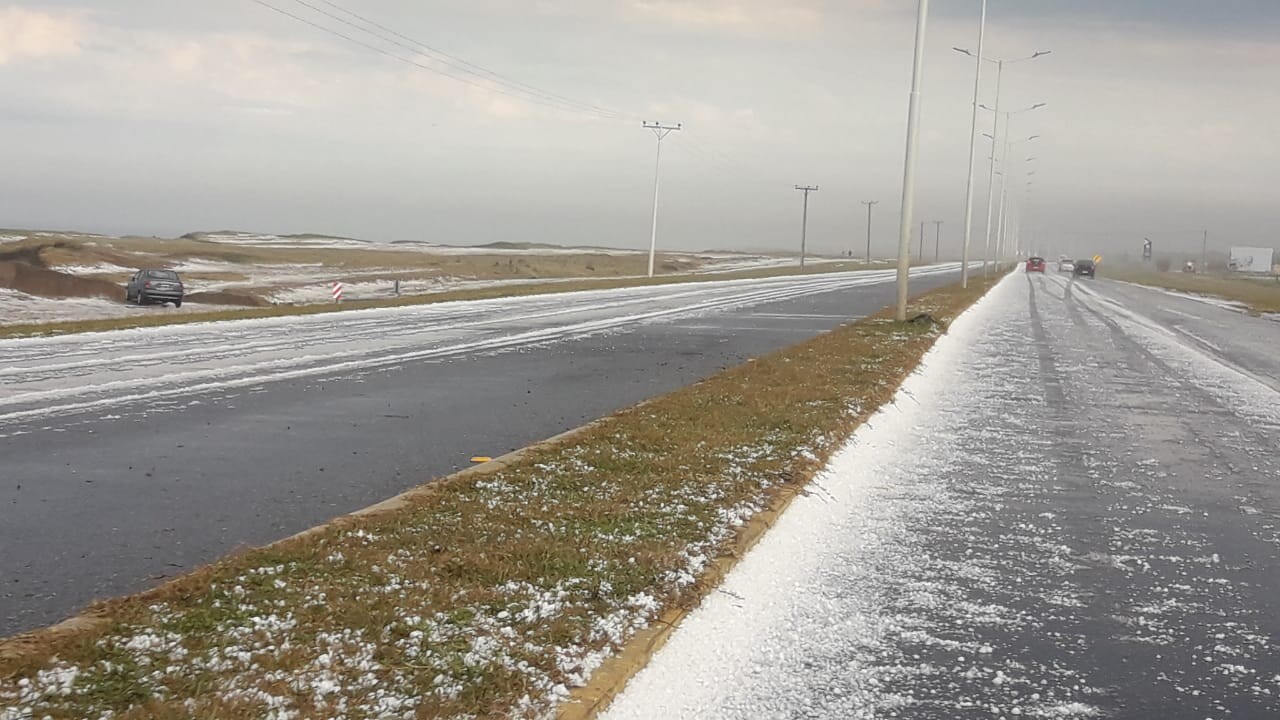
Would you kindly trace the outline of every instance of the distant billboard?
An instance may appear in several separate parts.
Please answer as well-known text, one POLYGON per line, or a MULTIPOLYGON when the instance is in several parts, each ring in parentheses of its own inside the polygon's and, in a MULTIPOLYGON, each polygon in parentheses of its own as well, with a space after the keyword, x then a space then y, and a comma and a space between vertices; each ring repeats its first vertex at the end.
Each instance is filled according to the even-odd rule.
POLYGON ((1270 273, 1273 265, 1273 248, 1242 247, 1231 247, 1229 261, 1229 269, 1236 272, 1251 273, 1270 273))

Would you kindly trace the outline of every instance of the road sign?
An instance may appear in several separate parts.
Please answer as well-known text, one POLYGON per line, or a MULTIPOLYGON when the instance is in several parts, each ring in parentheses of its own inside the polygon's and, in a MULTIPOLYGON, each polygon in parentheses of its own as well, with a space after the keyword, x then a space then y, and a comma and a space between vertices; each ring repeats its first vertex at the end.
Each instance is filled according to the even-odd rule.
POLYGON ((1102 256, 1100 255, 1096 255, 1092 258, 1095 264, 1100 264, 1102 261, 1102 256))

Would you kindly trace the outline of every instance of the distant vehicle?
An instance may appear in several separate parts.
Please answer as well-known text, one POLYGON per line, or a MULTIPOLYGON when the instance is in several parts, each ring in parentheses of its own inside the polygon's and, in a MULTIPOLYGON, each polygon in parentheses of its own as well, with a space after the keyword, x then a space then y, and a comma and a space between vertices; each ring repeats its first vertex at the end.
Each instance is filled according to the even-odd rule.
POLYGON ((126 286, 125 301, 143 305, 154 303, 172 302, 175 308, 181 307, 184 295, 184 285, 176 272, 170 270, 154 269, 142 269, 133 275, 126 286))
POLYGON ((1060 272, 1074 272, 1075 264, 1073 260, 1069 259, 1060 259, 1058 263, 1058 268, 1060 272))
POLYGON ((1044 273, 1046 269, 1046 264, 1044 258, 1036 256, 1029 258, 1026 264, 1026 272, 1037 272, 1044 273))
POLYGON ((1073 272, 1074 276, 1080 276, 1095 277, 1095 265, 1093 261, 1088 259, 1084 259, 1075 261, 1073 272))

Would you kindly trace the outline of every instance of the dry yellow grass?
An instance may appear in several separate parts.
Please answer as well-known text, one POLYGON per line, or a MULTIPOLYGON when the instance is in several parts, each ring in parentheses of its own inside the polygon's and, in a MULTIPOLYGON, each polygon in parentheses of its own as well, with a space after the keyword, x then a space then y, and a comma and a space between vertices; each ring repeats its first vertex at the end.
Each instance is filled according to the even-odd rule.
MULTIPOLYGON (((878 315, 627 410, 489 473, 467 473, 423 486, 391 510, 342 521, 310 534, 219 562, 141 596, 103 603, 93 611, 99 622, 60 636, 38 633, 0 647, 0 704, 37 717, 189 718, 262 718, 273 708, 293 710, 300 717, 380 717, 519 717, 544 713, 565 697, 563 688, 584 683, 598 663, 665 609, 696 604, 709 589, 708 563, 733 544, 741 520, 767 508, 808 480, 858 425, 886 401, 935 340, 942 326, 897 323, 878 315)), ((948 322, 986 291, 994 279, 936 290, 913 301, 912 309, 948 322)))
POLYGON ((1280 313, 1280 281, 1274 278, 1251 278, 1240 276, 1228 276, 1216 274, 1198 274, 1178 272, 1158 272, 1147 269, 1121 266, 1103 266, 1098 270, 1102 276, 1119 280, 1180 291, 1214 296, 1243 303, 1256 313, 1280 313))

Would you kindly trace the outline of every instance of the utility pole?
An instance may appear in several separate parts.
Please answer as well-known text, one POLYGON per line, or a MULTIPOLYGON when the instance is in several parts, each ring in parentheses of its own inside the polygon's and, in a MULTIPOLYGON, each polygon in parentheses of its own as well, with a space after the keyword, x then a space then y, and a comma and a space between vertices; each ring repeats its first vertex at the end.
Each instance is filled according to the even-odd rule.
POLYGON ((802 223, 800 263, 802 269, 805 265, 806 243, 807 227, 807 207, 810 192, 819 191, 819 186, 804 186, 796 185, 795 189, 804 193, 802 223))
POLYGON ((940 252, 940 232, 943 221, 934 221, 936 227, 935 244, 935 263, 939 262, 940 252))
POLYGON ((909 294, 910 254, 910 231, 913 223, 916 159, 919 132, 920 100, 920 90, 923 71, 927 20, 929 0, 919 0, 918 6, 912 81, 909 96, 909 103, 902 201, 899 235, 897 285, 897 304, 895 317, 898 322, 905 322, 907 318, 907 303, 909 294))
POLYGON ((919 247, 919 260, 923 265, 924 259, 924 249, 925 221, 921 221, 920 224, 919 247))
POLYGON ((879 201, 862 201, 862 204, 867 205, 867 223, 866 246, 866 262, 869 266, 871 262, 871 237, 872 215, 872 207, 880 202, 879 201))
POLYGON ((679 123, 673 126, 665 125, 658 122, 652 123, 645 121, 642 127, 652 130, 657 139, 657 150, 655 164, 655 176, 651 241, 648 260, 648 277, 654 276, 658 214, 661 146, 663 139, 672 132, 681 130, 683 124, 679 123))
POLYGON ((1202 243, 1202 252, 1201 273, 1207 273, 1207 229, 1204 231, 1202 243))

